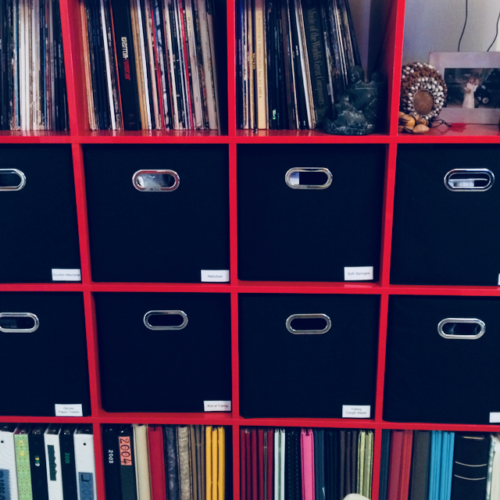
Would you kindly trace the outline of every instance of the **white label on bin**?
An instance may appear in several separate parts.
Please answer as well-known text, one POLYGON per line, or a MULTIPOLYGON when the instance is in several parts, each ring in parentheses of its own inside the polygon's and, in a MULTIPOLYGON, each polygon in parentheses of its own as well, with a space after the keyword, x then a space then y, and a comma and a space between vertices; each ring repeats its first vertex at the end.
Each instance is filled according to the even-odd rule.
POLYGON ((52 281, 81 281, 81 269, 52 269, 52 281))
POLYGON ((492 423, 500 423, 500 412, 490 412, 489 422, 492 423))
POLYGON ((82 417, 83 415, 82 404, 73 404, 69 405, 59 404, 55 404, 55 416, 62 417, 82 417))
POLYGON ((218 411, 223 412, 230 412, 231 410, 231 401, 204 401, 204 411, 207 412, 214 412, 218 411))
POLYGON ((370 418, 371 409, 371 405, 365 406, 343 405, 342 416, 344 418, 370 418))
POLYGON ((498 282, 499 287, 500 285, 500 275, 499 273, 498 282))
POLYGON ((229 282, 230 280, 229 270, 201 270, 201 282, 229 282))
POLYGON ((373 266, 366 267, 344 267, 344 277, 345 281, 358 281, 373 280, 373 266))

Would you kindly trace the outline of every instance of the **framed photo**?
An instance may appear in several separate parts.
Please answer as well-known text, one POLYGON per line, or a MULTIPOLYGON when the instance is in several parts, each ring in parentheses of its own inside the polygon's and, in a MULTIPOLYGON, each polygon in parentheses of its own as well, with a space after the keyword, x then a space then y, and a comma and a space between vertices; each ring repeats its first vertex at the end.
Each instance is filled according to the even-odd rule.
POLYGON ((500 52, 434 52, 430 54, 429 63, 439 71, 447 85, 448 91, 447 101, 441 112, 439 117, 450 123, 491 124, 498 125, 500 118, 500 52))

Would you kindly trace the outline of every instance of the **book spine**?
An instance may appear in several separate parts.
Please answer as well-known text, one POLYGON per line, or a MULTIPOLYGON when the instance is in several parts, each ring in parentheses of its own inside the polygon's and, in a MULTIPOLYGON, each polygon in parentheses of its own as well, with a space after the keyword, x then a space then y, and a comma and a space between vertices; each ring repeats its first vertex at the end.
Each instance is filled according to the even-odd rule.
POLYGON ((16 434, 15 437, 16 464, 18 484, 17 483, 19 500, 33 500, 30 460, 28 436, 27 434, 16 434))
POLYGON ((148 64, 152 108, 152 124, 154 129, 161 130, 162 126, 161 113, 156 65, 157 60, 155 56, 155 44, 152 19, 151 14, 151 0, 144 0, 143 7, 144 23, 145 27, 144 31, 145 37, 145 48, 147 52, 148 64))
POLYGON ((164 89, 162 81, 162 72, 161 61, 162 61, 160 52, 161 44, 158 40, 158 34, 155 15, 155 0, 150 1, 152 27, 152 31, 154 55, 154 59, 157 89, 158 95, 159 117, 160 125, 161 129, 166 129, 164 101, 164 89))
POLYGON ((137 492, 135 468, 133 434, 130 426, 124 426, 120 431, 118 437, 118 445, 120 456, 120 472, 121 484, 122 500, 137 500, 137 492))
POLYGON ((190 66, 192 96, 193 100, 194 116, 194 129, 203 129, 203 117, 202 100, 200 86, 199 69, 197 59, 197 49, 196 34, 194 24, 194 14, 192 4, 192 0, 185 0, 185 18, 186 22, 188 46, 190 66))
POLYGON ((148 428, 148 438, 151 480, 151 486, 152 496, 154 500, 167 500, 166 483, 165 468, 163 431, 161 426, 151 425, 148 428))
POLYGON ((141 0, 136 0, 137 27, 138 29, 138 40, 140 49, 141 73, 143 81, 143 86, 145 102, 145 111, 147 119, 148 130, 152 130, 154 125, 154 112, 152 108, 153 105, 152 100, 151 83, 148 76, 149 61, 148 56, 144 18, 143 3, 141 0))
POLYGON ((255 0, 255 57, 257 84, 257 127, 260 129, 268 129, 267 96, 267 84, 265 70, 266 65, 265 54, 265 46, 266 40, 264 28, 265 4, 264 0, 255 0))
POLYGON ((63 494, 64 500, 78 500, 78 493, 76 477, 75 455, 74 436, 75 426, 70 426, 67 428, 63 429, 60 435, 61 468, 63 487, 63 494))
POLYGON ((169 81, 173 122, 173 128, 177 130, 181 128, 179 117, 178 97, 177 86, 175 75, 175 57, 173 52, 172 33, 170 25, 170 10, 171 0, 164 0, 164 10, 165 42, 167 57, 169 81))
POLYGON ((106 78, 107 100, 112 130, 117 130, 116 116, 113 95, 111 72, 111 63, 107 35, 107 26, 106 21, 104 0, 100 0, 100 7, 99 11, 100 17, 100 35, 102 38, 102 45, 104 53, 104 65, 106 74, 106 78))
POLYGON ((33 500, 48 500, 48 490, 47 481, 46 462, 44 442, 44 428, 37 428, 33 429, 29 436, 30 465, 31 475, 33 500))
POLYGON ((156 35, 157 46, 161 75, 161 82, 163 105, 164 113, 165 127, 169 130, 172 126, 172 106, 169 74, 166 42, 163 19, 163 9, 161 0, 154 0, 156 35))
POLYGON ((191 0, 191 6, 193 13, 194 39, 195 41, 195 56, 198 67, 198 78, 200 91, 202 124, 201 128, 205 129, 209 129, 207 94, 205 72, 203 61, 203 55, 201 35, 199 11, 196 0, 191 0))
POLYGON ((179 20, 180 34, 182 42, 181 45, 183 65, 185 72, 185 83, 187 107, 187 114, 189 122, 189 129, 194 129, 194 108, 193 104, 192 81, 191 65, 190 61, 189 52, 188 34, 187 34, 185 6, 183 0, 177 0, 179 8, 179 20))
POLYGON ((315 119, 311 81, 309 61, 306 42, 304 22, 301 0, 295 0, 298 28, 298 37, 300 56, 300 60, 302 71, 304 85, 305 99, 307 115, 308 129, 314 129, 316 125, 316 121, 315 119))
POLYGON ((302 0, 306 43, 309 65, 309 70, 311 81, 315 118, 316 123, 321 123, 324 119, 328 111, 328 78, 323 34, 321 24, 321 16, 319 0, 302 0))
POLYGON ((104 469, 106 493, 106 500, 121 500, 121 489, 120 462, 121 458, 118 446, 118 435, 116 426, 109 425, 104 427, 102 435, 104 455, 104 469))

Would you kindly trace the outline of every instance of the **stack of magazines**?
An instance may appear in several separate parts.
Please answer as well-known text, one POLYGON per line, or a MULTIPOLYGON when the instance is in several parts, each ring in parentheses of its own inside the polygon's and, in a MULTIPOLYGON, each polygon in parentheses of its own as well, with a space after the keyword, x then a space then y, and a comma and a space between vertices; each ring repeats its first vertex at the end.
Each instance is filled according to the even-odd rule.
POLYGON ((0 130, 42 131, 47 130, 68 130, 68 111, 60 13, 58 0, 0 0, 0 130))
POLYGON ((91 130, 182 130, 219 129, 219 118, 215 56, 212 0, 82 0, 81 9, 89 123, 91 130))
POLYGON ((237 74, 238 120, 240 129, 314 129, 329 115, 340 92, 346 88, 348 69, 361 63, 348 0, 237 0, 237 74))

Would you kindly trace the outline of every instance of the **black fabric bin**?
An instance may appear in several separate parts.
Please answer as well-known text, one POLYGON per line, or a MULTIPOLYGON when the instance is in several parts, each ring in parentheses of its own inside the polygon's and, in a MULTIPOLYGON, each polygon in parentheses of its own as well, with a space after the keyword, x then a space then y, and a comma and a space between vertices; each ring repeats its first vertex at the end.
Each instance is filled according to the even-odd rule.
POLYGON ((500 273, 500 233, 496 230, 500 208, 500 167, 499 163, 500 147, 487 145, 405 145, 398 148, 392 251, 391 284, 474 286, 498 286, 500 273), (492 175, 496 180, 487 188, 487 178, 492 175), (459 179, 466 180, 461 189, 459 179))
POLYGON ((84 416, 90 414, 89 375, 88 369, 83 300, 82 294, 76 293, 2 292, 0 297, 0 351, 3 357, 0 366, 0 379, 2 383, 0 402, 0 414, 18 416, 65 416, 56 414, 55 405, 80 405, 84 416))
POLYGON ((96 293, 95 298, 100 365, 100 372, 103 409, 109 412, 204 412, 206 401, 231 401, 231 363, 230 294, 152 293, 96 293), (185 312, 187 324, 181 330, 152 330, 145 326, 145 320, 156 327, 159 320, 161 326, 182 325, 184 321, 179 311, 185 312), (147 319, 146 314, 151 311, 174 311, 169 315, 154 315, 147 319))
MULTIPOLYGON (((344 408, 358 405, 370 407, 369 417, 374 418, 375 390, 379 309, 379 297, 354 295, 322 295, 300 294, 295 295, 255 294, 241 294, 239 301, 240 402, 241 415, 246 418, 271 417, 307 417, 342 418, 344 408), (290 316, 297 315, 326 315, 331 319, 331 329, 325 333, 309 334, 295 334, 288 331, 287 322, 290 316)), ((328 322, 323 318, 305 317, 291 322, 291 328, 298 329, 310 328, 321 331, 328 322)))
POLYGON ((92 274, 93 282, 201 282, 201 270, 229 271, 229 213, 228 146, 209 146, 203 145, 171 146, 84 146, 84 153, 88 206, 92 274), (175 191, 139 191, 132 182, 134 174, 146 170, 169 170, 175 172, 180 180, 175 191))
POLYGON ((53 281, 52 269, 80 270, 80 259, 73 170, 70 146, 4 146, 0 147, 0 237, 0 283, 32 283, 53 281))
POLYGON ((388 421, 475 424, 490 424, 490 413, 500 412, 500 395, 496 388, 500 382, 497 354, 500 348, 500 299, 480 297, 434 297, 394 296, 390 298, 389 309, 388 335, 385 378, 384 419, 388 421), (441 327, 446 335, 464 335, 470 338, 443 337, 438 331, 439 324, 446 319, 453 320, 441 327), (485 330, 483 335, 473 341, 470 336, 480 334, 480 321, 484 322, 485 330), (478 320, 471 323, 461 323, 457 320, 478 320))
POLYGON ((340 282, 345 281, 345 267, 373 267, 373 278, 366 279, 378 281, 380 255, 383 187, 385 160, 385 147, 376 145, 354 146, 342 145, 243 145, 238 147, 238 242, 239 254, 238 267, 239 279, 253 281, 319 281, 340 282), (322 185, 331 184, 323 189, 298 189, 285 175, 300 175, 300 184, 322 185), (327 169, 331 175, 326 174, 320 169, 327 169), (304 169, 300 173, 292 169, 304 169))

